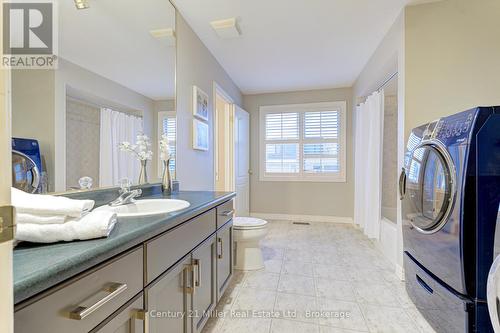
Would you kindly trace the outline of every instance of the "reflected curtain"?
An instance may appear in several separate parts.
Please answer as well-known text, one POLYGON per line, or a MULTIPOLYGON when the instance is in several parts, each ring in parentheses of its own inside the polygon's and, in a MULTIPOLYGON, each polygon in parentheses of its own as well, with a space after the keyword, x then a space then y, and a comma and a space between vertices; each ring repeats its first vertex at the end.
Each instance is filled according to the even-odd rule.
POLYGON ((381 202, 382 180, 383 127, 384 109, 384 94, 383 90, 369 96, 365 102, 360 104, 356 109, 355 118, 355 204, 354 217, 355 223, 361 227, 369 238, 380 239, 381 202))
POLYGON ((131 143, 135 143, 137 134, 143 132, 143 123, 142 118, 106 108, 101 108, 100 113, 100 145, 99 182, 100 186, 117 186, 120 179, 129 178, 133 183, 137 183, 140 169, 140 163, 133 155, 128 152, 123 152, 118 148, 119 143, 126 141, 131 143))

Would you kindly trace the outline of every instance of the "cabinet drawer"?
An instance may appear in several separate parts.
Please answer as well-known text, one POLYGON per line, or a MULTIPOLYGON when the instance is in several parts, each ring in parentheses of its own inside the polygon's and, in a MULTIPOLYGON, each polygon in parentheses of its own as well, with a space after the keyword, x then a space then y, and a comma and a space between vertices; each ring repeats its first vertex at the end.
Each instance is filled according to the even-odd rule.
POLYGON ((101 324, 88 333, 117 333, 121 332, 134 333, 149 333, 144 331, 145 321, 148 320, 143 310, 144 299, 141 293, 121 309, 119 313, 112 318, 101 324))
POLYGON ((91 330, 142 290, 143 276, 143 250, 141 248, 126 254, 81 278, 72 280, 50 295, 20 310, 15 313, 15 333, 30 333, 34 332, 41 333, 68 332, 77 333, 91 330))
POLYGON ((225 224, 227 222, 233 218, 234 212, 234 200, 230 200, 225 203, 217 207, 217 228, 219 228, 225 224))
POLYGON ((164 272, 181 258, 187 254, 205 239, 215 232, 215 228, 216 224, 215 209, 213 209, 169 231, 155 239, 146 243, 147 264, 146 271, 146 284, 148 284, 164 272))

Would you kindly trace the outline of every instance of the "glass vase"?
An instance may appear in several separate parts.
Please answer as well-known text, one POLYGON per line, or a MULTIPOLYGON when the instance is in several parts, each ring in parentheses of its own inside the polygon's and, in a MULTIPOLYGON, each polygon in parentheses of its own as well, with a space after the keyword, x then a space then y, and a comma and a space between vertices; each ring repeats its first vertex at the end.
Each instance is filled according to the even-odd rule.
POLYGON ((147 184, 148 183, 147 170, 147 160, 140 160, 141 166, 138 182, 139 185, 147 184))

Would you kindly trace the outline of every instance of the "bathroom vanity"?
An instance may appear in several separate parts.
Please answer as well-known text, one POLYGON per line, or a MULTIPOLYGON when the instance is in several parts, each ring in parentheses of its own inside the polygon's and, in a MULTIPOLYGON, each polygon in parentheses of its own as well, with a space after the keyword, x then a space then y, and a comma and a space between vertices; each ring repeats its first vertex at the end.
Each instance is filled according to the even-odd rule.
POLYGON ((200 332, 226 289, 232 276, 234 263, 232 231, 233 203, 234 193, 200 192, 182 192, 172 195, 163 195, 158 189, 147 193, 143 199, 172 198, 190 201, 190 207, 173 213, 154 216, 119 219, 115 228, 108 238, 88 241, 38 245, 19 245, 14 252, 15 333, 118 332, 138 333, 181 332, 200 332))

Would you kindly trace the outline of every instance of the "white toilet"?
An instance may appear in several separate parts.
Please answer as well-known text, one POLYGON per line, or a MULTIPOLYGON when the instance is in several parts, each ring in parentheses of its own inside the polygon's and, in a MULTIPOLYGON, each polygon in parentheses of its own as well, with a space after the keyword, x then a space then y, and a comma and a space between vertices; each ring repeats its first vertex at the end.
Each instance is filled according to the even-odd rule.
POLYGON ((263 268, 264 266, 262 251, 260 247, 260 241, 267 235, 267 221, 261 219, 248 217, 235 217, 233 221, 234 238, 236 243, 236 258, 235 269, 242 270, 257 270, 263 268))

